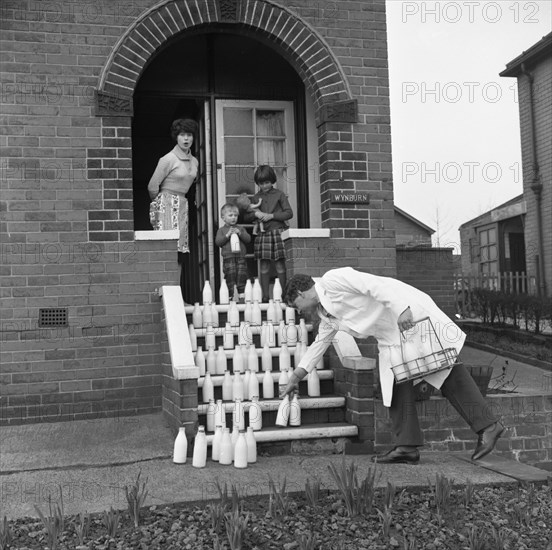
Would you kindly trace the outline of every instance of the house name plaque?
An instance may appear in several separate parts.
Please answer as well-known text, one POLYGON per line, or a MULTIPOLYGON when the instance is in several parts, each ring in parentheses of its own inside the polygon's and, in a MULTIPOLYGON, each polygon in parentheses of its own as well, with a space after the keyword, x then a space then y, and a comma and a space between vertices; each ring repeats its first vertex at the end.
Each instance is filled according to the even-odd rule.
POLYGON ((331 204, 369 204, 370 202, 368 193, 350 192, 340 192, 332 191, 330 200, 331 204))

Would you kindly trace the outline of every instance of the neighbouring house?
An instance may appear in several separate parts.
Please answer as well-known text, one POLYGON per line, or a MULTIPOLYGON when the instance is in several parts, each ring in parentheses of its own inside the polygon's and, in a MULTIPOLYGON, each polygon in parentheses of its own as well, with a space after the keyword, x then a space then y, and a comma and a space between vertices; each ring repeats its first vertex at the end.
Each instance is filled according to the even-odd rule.
POLYGON ((461 225, 459 229, 461 242, 461 269, 463 275, 472 277, 483 276, 495 276, 500 273, 509 272, 526 273, 526 260, 524 234, 526 211, 526 205, 523 195, 519 195, 499 206, 461 225))
POLYGON ((416 246, 431 247, 432 244, 431 237, 436 231, 420 221, 395 205, 395 223, 396 247, 411 247, 416 246))
POLYGON ((517 78, 522 158, 523 196, 526 212, 524 219, 525 263, 528 276, 536 278, 537 284, 537 292, 541 295, 549 297, 552 293, 552 108, 552 32, 506 65, 506 69, 499 76, 517 78))

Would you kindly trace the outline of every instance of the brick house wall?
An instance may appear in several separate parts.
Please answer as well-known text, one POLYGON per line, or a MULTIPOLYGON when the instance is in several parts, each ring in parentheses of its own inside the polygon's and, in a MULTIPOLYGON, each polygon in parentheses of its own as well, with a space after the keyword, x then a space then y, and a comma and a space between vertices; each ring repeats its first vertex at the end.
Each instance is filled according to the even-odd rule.
POLYGON ((396 246, 431 246, 431 233, 422 229, 420 226, 404 216, 399 212, 395 212, 396 246))
MULTIPOLYGON (((537 156, 540 172, 541 181, 543 185, 541 211, 543 226, 544 268, 547 294, 552 295, 552 226, 552 115, 550 107, 552 100, 552 55, 529 69, 534 77, 534 107, 536 126, 535 130, 536 136, 537 156)), ((532 135, 530 119, 530 104, 528 99, 529 89, 529 79, 521 74, 518 78, 518 88, 520 123, 522 156, 523 191, 527 206, 527 213, 525 223, 525 241, 527 260, 527 271, 530 276, 537 276, 536 257, 539 253, 538 249, 537 202, 531 187, 533 178, 532 135)))
MULTIPOLYGON (((326 268, 347 265, 389 276, 395 276, 395 247, 385 9, 385 0, 339 3, 298 0, 285 7, 259 0, 185 0, 81 3, 64 0, 54 3, 7 1, 0 10, 3 37, 2 133, 0 137, 2 210, 2 325, 1 423, 20 423, 148 412, 161 409, 161 307, 155 290, 164 284, 179 284, 174 240, 141 242, 134 234, 132 184, 132 92, 143 68, 155 53, 182 31, 225 23, 268 42, 297 70, 314 102, 317 122, 322 227, 331 230, 327 247, 332 259, 326 268), (40 308, 67 308, 68 327, 43 329, 37 325, 40 308), (332 204, 331 193, 335 190, 370 194, 370 205, 332 204)), ((320 256, 304 266, 320 268, 320 256)))

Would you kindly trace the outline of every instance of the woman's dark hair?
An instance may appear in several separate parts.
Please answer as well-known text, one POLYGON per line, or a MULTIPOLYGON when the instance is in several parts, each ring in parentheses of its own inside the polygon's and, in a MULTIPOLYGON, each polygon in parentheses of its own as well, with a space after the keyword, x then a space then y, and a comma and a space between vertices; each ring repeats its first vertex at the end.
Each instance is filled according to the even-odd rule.
POLYGON ((269 181, 273 184, 277 181, 277 177, 273 168, 267 165, 259 165, 255 171, 254 176, 254 180, 256 184, 259 184, 260 182, 269 181))
POLYGON ((196 121, 192 119, 177 119, 172 122, 171 128, 171 135, 172 139, 176 142, 178 135, 182 133, 189 133, 193 135, 195 140, 198 129, 198 125, 196 121))
POLYGON ((311 276, 300 274, 296 274, 291 277, 287 283, 284 292, 283 299, 286 304, 291 307, 294 307, 294 303, 300 292, 304 292, 308 290, 314 286, 314 281, 311 276))

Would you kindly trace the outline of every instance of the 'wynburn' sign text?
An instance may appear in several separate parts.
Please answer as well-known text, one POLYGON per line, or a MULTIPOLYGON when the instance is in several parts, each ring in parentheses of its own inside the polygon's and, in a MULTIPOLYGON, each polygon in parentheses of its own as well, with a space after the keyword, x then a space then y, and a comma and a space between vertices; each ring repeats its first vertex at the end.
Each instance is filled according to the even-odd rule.
POLYGON ((369 193, 342 192, 331 192, 331 204, 369 204, 369 193))

